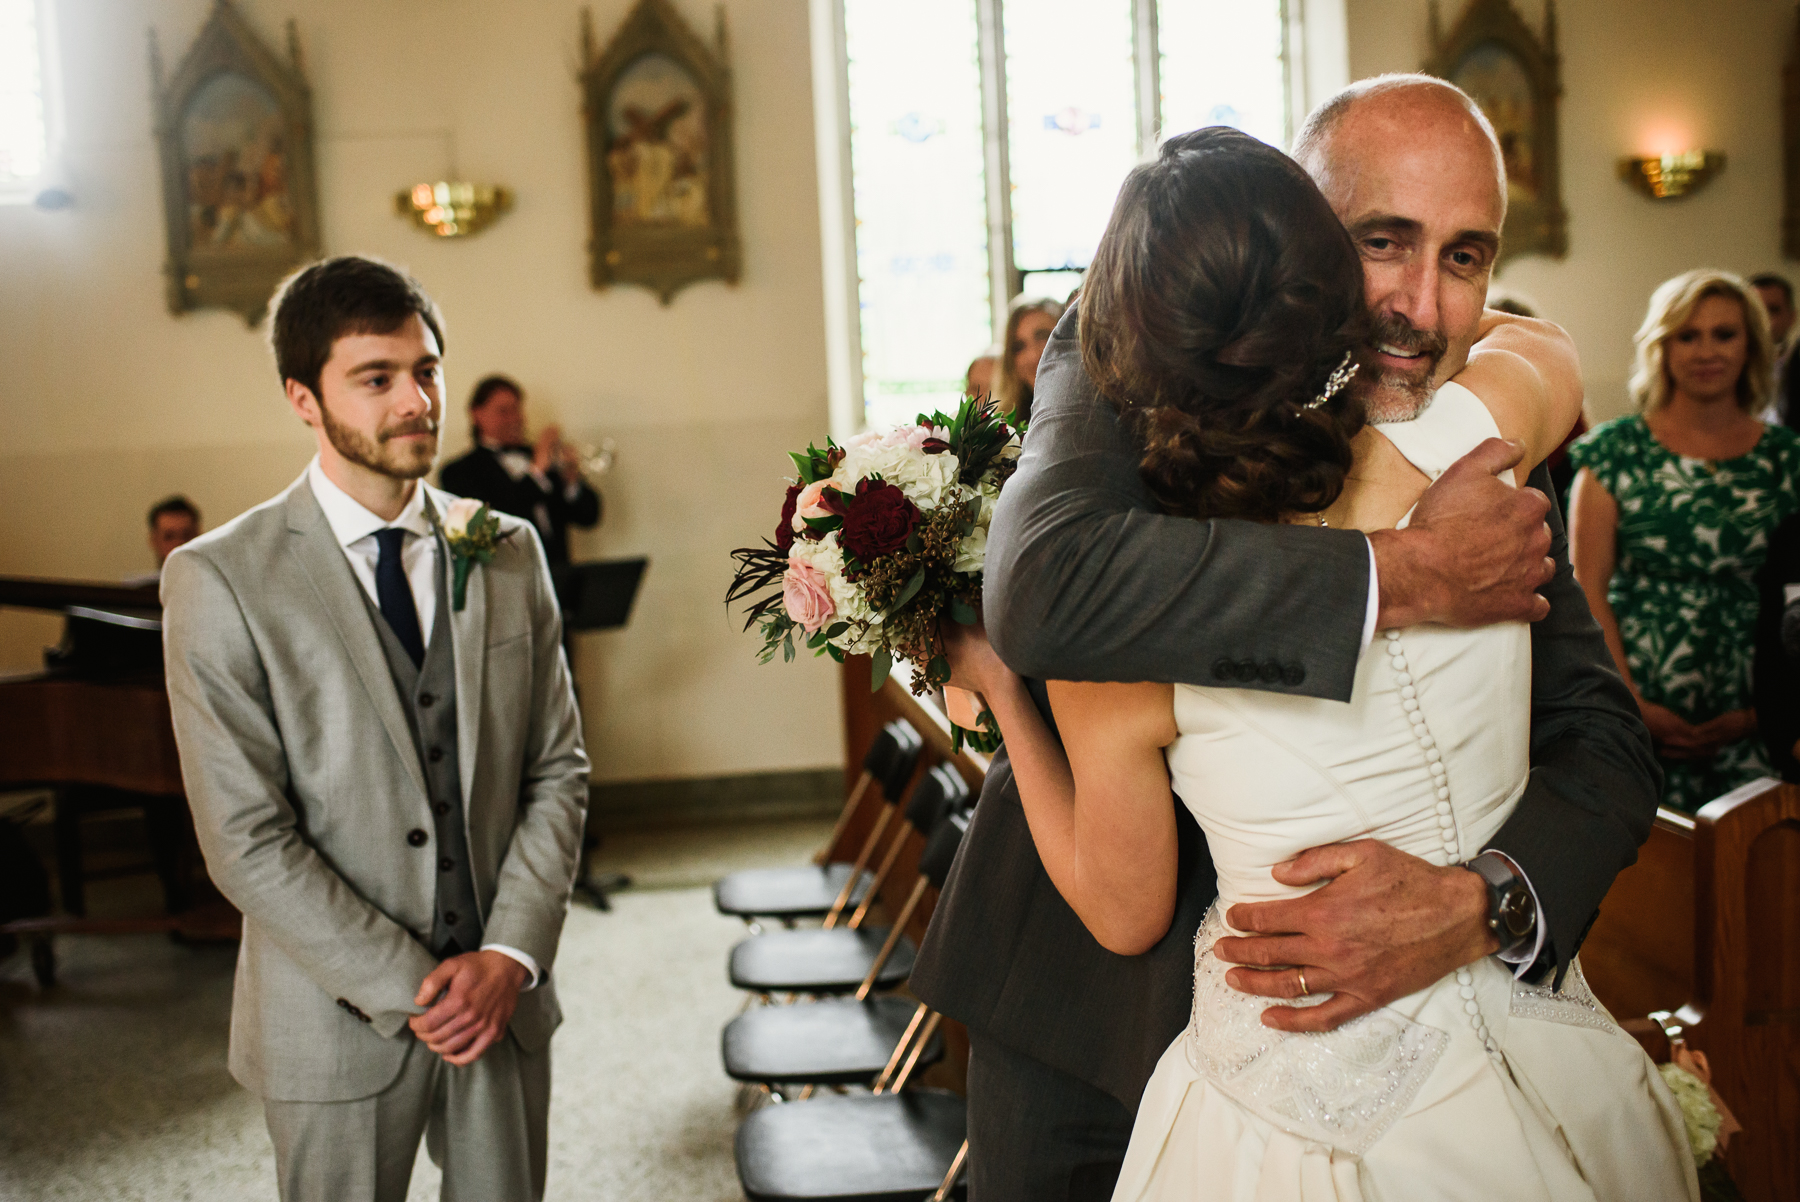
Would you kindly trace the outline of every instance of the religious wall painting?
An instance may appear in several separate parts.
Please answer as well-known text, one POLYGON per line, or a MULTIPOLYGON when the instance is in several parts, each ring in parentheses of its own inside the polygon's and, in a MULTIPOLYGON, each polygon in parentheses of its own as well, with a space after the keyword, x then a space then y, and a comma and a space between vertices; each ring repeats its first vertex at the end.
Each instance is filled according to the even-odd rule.
POLYGON ((590 23, 584 12, 583 85, 590 175, 591 281, 597 289, 616 283, 637 283, 657 292, 665 305, 686 284, 714 277, 734 284, 740 276, 741 250, 737 232, 731 142, 731 109, 722 11, 714 51, 690 30, 666 0, 641 0, 604 50, 595 51, 590 23))
POLYGON ((152 63, 158 99, 157 134, 161 152, 168 249, 167 292, 171 313, 216 306, 241 313, 251 324, 259 320, 276 285, 291 269, 319 255, 319 243, 310 128, 310 95, 302 77, 293 25, 289 26, 289 63, 284 63, 264 47, 228 0, 218 0, 208 21, 177 69, 165 83, 152 32, 152 63))
POLYGON ((1494 127, 1501 146, 1507 176, 1508 212, 1503 233, 1500 261, 1522 254, 1566 255, 1567 220, 1560 189, 1558 112, 1561 89, 1554 0, 1547 1, 1544 33, 1541 37, 1529 28, 1509 0, 1473 0, 1447 37, 1442 33, 1436 2, 1431 7, 1432 56, 1424 70, 1459 86, 1475 100, 1494 127))

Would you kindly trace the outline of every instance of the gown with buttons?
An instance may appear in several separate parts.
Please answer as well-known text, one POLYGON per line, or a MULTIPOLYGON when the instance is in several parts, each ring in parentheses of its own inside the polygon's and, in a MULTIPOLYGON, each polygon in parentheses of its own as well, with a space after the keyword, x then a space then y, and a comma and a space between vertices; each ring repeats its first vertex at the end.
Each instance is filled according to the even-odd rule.
MULTIPOLYGON (((1270 868, 1309 847, 1371 837, 1442 866, 1483 852, 1522 795, 1528 771, 1531 672, 1530 627, 1515 622, 1472 631, 1425 625, 1381 632, 1360 658, 1349 704, 1231 687, 1174 686, 1178 738, 1165 751, 1172 783, 1205 832, 1218 877, 1219 897, 1196 935, 1193 1018, 1157 1064, 1140 1105, 1114 1202, 1393 1202, 1444 1199, 1693 1201, 1699 1196, 1682 1114, 1651 1061, 1592 996, 1576 960, 1558 992, 1515 981, 1512 967, 1491 956, 1328 1034, 1286 1034, 1260 1025, 1260 1012, 1272 1002, 1230 990, 1211 946, 1230 930, 1221 917, 1229 905, 1300 895, 1274 881, 1270 868)), ((1431 478, 1498 429, 1484 404, 1453 383, 1416 420, 1378 427, 1411 463, 1431 478)))

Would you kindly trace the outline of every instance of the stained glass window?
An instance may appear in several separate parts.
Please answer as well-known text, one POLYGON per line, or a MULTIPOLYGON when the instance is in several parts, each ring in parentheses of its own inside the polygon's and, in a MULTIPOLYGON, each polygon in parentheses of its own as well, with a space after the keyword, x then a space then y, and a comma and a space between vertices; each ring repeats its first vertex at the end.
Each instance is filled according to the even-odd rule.
POLYGON ((1161 134, 1226 123, 1283 146, 1289 130, 1285 0, 860 0, 837 0, 842 5, 850 164, 864 416, 871 425, 884 425, 957 402, 967 362, 996 339, 995 319, 1014 290, 1060 299, 1077 285, 1103 232, 1123 178, 1161 134), (1139 98, 1157 70, 1154 129, 1139 98), (1010 236, 1011 262, 989 244, 990 229, 1010 236), (1155 37, 1137 25, 1144 4, 1155 4, 1155 37), (998 112, 1003 100, 1006 119, 998 129, 984 126, 984 112, 998 112), (1004 163, 1009 188, 988 177, 989 165, 1004 163))
POLYGON ((1289 136, 1287 76, 1284 49, 1284 5, 1278 1, 1247 4, 1244 0, 1157 0, 1161 97, 1161 137, 1211 125, 1230 125, 1276 146, 1285 146, 1289 136))
POLYGON ((981 92, 975 0, 844 0, 865 401, 869 423, 880 426, 957 404, 967 363, 992 340, 981 92))
POLYGON ((1008 133, 1014 261, 1022 271, 1086 268, 1107 222, 1121 181, 1138 159, 1132 0, 1006 0, 1004 7, 1008 133))
POLYGON ((0 199, 29 199, 46 164, 47 138, 37 0, 0 0, 0 199))

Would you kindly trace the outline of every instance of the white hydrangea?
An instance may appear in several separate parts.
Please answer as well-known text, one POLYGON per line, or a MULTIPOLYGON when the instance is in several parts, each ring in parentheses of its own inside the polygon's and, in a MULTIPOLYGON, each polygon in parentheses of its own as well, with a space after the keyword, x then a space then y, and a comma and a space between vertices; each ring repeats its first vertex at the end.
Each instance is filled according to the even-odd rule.
POLYGON ((851 437, 844 446, 845 456, 831 477, 843 492, 853 493, 859 481, 874 476, 897 486, 921 509, 930 510, 941 504, 946 490, 954 486, 959 464, 957 457, 948 451, 931 454, 923 450, 923 444, 930 439, 948 440, 947 428, 909 425, 881 432, 870 431, 851 437))

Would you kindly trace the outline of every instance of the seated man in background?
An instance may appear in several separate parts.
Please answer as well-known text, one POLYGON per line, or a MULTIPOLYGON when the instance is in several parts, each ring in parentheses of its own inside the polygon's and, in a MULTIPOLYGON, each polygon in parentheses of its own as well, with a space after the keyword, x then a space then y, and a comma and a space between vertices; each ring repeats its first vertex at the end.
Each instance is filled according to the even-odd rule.
POLYGON ((491 375, 478 382, 470 399, 469 410, 476 445, 470 452, 442 467, 441 482, 446 491, 482 501, 495 510, 532 522, 537 527, 552 569, 569 563, 568 527, 592 528, 601 516, 601 499, 583 477, 581 455, 563 439, 558 426, 545 427, 533 444, 526 443, 523 388, 507 376, 491 375))
POLYGON ((174 494, 158 502, 148 512, 148 543, 155 557, 157 570, 127 578, 125 583, 130 587, 143 587, 159 582, 164 562, 172 551, 198 537, 202 530, 200 511, 184 495, 174 494))

